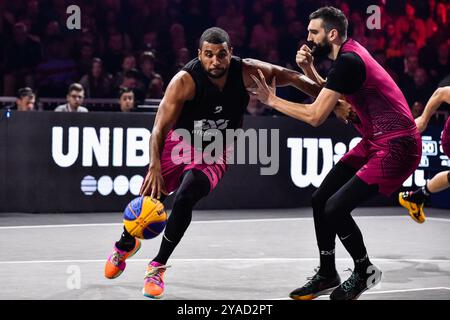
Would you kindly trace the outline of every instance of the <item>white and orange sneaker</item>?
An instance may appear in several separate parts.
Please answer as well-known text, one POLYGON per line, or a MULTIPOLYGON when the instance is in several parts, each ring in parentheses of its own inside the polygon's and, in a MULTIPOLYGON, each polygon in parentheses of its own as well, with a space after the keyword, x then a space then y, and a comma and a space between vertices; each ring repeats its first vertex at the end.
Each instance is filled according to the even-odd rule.
POLYGON ((159 299, 163 297, 164 293, 164 274, 167 268, 171 266, 161 264, 157 262, 153 261, 149 263, 146 271, 143 290, 143 295, 147 297, 155 299, 159 299))
POLYGON ((108 258, 105 265, 104 274, 106 278, 111 279, 116 278, 121 275, 124 270, 125 270, 126 264, 125 260, 131 257, 137 253, 141 246, 141 241, 136 238, 136 242, 134 248, 130 251, 123 251, 118 249, 115 244, 112 254, 108 258))

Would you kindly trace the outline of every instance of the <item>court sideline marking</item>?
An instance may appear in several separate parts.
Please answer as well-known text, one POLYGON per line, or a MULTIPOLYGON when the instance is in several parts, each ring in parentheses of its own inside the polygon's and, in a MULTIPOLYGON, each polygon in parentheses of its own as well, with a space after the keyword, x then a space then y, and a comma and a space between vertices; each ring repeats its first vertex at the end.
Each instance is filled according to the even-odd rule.
MULTIPOLYGON (((286 258, 280 257, 278 258, 194 258, 190 259, 176 258, 170 260, 174 262, 259 262, 263 263, 268 262, 278 262, 282 261, 287 262, 316 261, 319 259, 317 258, 286 258)), ((79 260, 36 260, 14 261, 0 261, 0 265, 15 264, 23 264, 66 263, 104 263, 106 259, 83 259, 79 260)), ((450 262, 450 259, 411 259, 407 258, 403 259, 401 258, 397 259, 383 258, 370 258, 374 261, 385 262, 406 262, 429 263, 435 262, 436 263, 445 263, 450 262)), ((128 262, 148 262, 148 259, 136 259, 132 258, 126 261, 128 262)), ((352 258, 336 258, 337 261, 352 261, 352 258)))
MULTIPOLYGON (((303 218, 285 218, 251 219, 215 220, 193 221, 190 223, 195 224, 203 224, 226 223, 242 223, 251 222, 249 223, 258 222, 273 222, 306 221, 312 221, 314 217, 305 217, 303 218)), ((120 226, 124 223, 96 223, 94 224, 66 224, 44 225, 37 225, 15 226, 0 226, 0 230, 17 229, 28 229, 51 228, 63 228, 86 227, 95 227, 116 226, 120 226)), ((379 219, 411 219, 406 215, 404 216, 355 216, 356 220, 379 219)), ((430 217, 426 219, 429 221, 450 222, 450 219, 444 218, 436 218, 430 217)))

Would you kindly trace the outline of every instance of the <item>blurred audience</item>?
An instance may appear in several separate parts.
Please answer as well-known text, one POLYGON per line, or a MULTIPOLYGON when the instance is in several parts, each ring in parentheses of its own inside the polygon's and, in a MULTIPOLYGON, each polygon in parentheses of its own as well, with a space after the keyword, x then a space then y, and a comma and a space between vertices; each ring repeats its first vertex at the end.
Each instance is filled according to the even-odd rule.
POLYGON ((136 59, 134 55, 135 54, 128 54, 123 58, 121 71, 118 72, 114 78, 113 82, 113 86, 115 87, 119 87, 121 83, 122 83, 124 78, 124 74, 128 71, 132 69, 136 69, 137 67, 136 59))
POLYGON ((136 102, 140 104, 144 102, 145 98, 145 92, 143 88, 143 85, 141 81, 141 76, 140 72, 136 69, 133 68, 125 72, 123 78, 122 82, 119 85, 115 90, 116 95, 121 92, 120 91, 120 90, 126 88, 131 89, 134 93, 134 95, 136 102))
POLYGON ((42 58, 42 50, 40 42, 38 38, 30 34, 26 24, 22 22, 18 22, 13 25, 10 36, 10 41, 7 40, 2 47, 4 51, 3 57, 3 61, 0 65, 4 65, 3 70, 4 77, 3 84, 4 82, 3 95, 13 96, 17 87, 25 85, 30 87, 34 87, 34 80, 33 75, 37 66, 42 58))
POLYGON ((416 102, 412 105, 411 110, 412 114, 414 118, 416 118, 423 114, 422 113, 424 109, 424 104, 420 102, 416 102))
POLYGON ((163 79, 160 75, 156 75, 152 80, 149 85, 146 97, 152 99, 159 99, 163 98, 164 94, 164 83, 163 79))
POLYGON ((80 83, 85 90, 85 96, 88 98, 110 98, 112 91, 112 76, 108 74, 104 71, 103 63, 100 58, 94 58, 92 61, 91 68, 90 72, 81 78, 80 83))
POLYGON ((252 115, 258 116, 262 116, 271 115, 273 110, 269 107, 263 104, 257 99, 252 95, 250 95, 250 98, 249 103, 247 107, 247 114, 252 115))
POLYGON ((47 46, 44 51, 44 58, 39 64, 36 69, 36 87, 40 96, 49 97, 63 97, 68 86, 72 83, 77 80, 77 70, 75 61, 68 55, 68 51, 66 45, 66 40, 59 36, 49 40, 47 46))
MULTIPOLYGON (((146 98, 159 98, 173 75, 197 54, 198 37, 205 28, 216 25, 229 31, 235 54, 268 61, 290 68, 297 68, 294 61, 296 51, 307 39, 308 14, 324 4, 334 5, 342 9, 349 19, 349 35, 365 46, 400 85, 411 106, 430 97, 430 87, 434 88, 450 74, 449 43, 450 25, 449 21, 450 3, 446 0, 375 0, 371 1, 337 0, 333 1, 311 0, 300 1, 292 0, 267 0, 253 1, 237 0, 185 1, 145 0, 121 1, 115 0, 79 1, 82 8, 82 31, 69 31, 65 29, 66 1, 2 0, 0 7, 0 39, 5 45, 0 48, 0 95, 11 96, 20 88, 27 87, 33 88, 41 97, 62 97, 68 86, 79 79, 85 90, 86 97, 93 98, 117 97, 120 89, 127 88, 132 90, 136 101, 140 103, 146 98), (368 5, 378 5, 382 13, 381 30, 369 30, 366 25, 366 10, 368 5)), ((319 73, 324 76, 332 63, 328 59, 315 61, 319 73)), ((292 91, 285 91, 295 99, 305 99, 292 91)))

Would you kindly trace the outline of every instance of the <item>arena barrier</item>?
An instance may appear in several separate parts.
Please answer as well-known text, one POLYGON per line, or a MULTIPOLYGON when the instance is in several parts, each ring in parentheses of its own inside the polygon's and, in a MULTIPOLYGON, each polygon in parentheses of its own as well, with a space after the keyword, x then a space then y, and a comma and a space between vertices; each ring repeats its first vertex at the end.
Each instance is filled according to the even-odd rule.
MULTIPOLYGON (((83 102, 83 106, 87 107, 88 111, 101 111, 105 112, 110 111, 120 111, 120 107, 117 99, 112 99, 108 98, 104 99, 100 98, 85 98, 83 102)), ((67 98, 58 98, 38 97, 36 102, 35 109, 41 111, 52 111, 58 106, 62 104, 67 104, 67 98)), ((135 111, 140 112, 152 112, 156 113, 161 99, 145 99, 142 104, 135 105, 135 111)), ((17 98, 15 97, 0 97, 0 109, 9 107, 15 103, 17 98)))
MULTIPOLYGON (((149 113, 127 114, 111 112, 83 113, 23 112, 3 112, 0 117, 0 212, 111 212, 122 211, 126 204, 137 195, 148 165, 148 140, 155 116, 149 113)), ((309 206, 311 195, 334 163, 353 145, 358 142, 357 134, 351 125, 346 125, 335 119, 328 120, 323 126, 316 128, 286 117, 257 117, 247 116, 244 122, 245 128, 252 129, 259 138, 258 144, 246 145, 246 153, 253 147, 253 155, 257 149, 257 159, 246 159, 247 164, 235 164, 230 166, 222 181, 211 194, 200 202, 197 208, 206 209, 284 208, 309 206), (279 151, 279 162, 276 166, 276 155, 273 155, 271 162, 267 161, 273 143, 274 150, 279 151), (270 141, 267 154, 263 149, 266 141, 270 141), (263 171, 276 174, 262 175, 263 171)), ((430 127, 423 137, 423 156, 421 165, 405 184, 411 187, 421 185, 436 173, 450 166, 449 160, 442 152, 439 139, 442 128, 430 127)), ((380 196, 367 205, 389 205, 394 203, 394 196, 389 199, 380 196)), ((433 200, 434 205, 448 206, 449 194, 443 193, 433 200)))

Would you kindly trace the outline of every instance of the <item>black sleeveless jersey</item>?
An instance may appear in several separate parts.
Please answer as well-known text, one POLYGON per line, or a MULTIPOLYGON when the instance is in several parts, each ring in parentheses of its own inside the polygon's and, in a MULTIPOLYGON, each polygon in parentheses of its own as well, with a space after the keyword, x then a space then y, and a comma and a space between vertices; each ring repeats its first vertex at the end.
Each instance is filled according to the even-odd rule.
POLYGON ((210 80, 197 57, 188 63, 182 69, 190 74, 195 83, 195 96, 192 100, 185 102, 179 118, 174 129, 182 128, 187 130, 191 133, 192 143, 195 135, 199 135, 203 136, 204 132, 209 129, 219 129, 225 138, 225 129, 237 129, 241 127, 244 113, 249 101, 249 96, 245 87, 242 76, 242 60, 238 57, 233 56, 229 67, 226 84, 221 92, 210 80))

